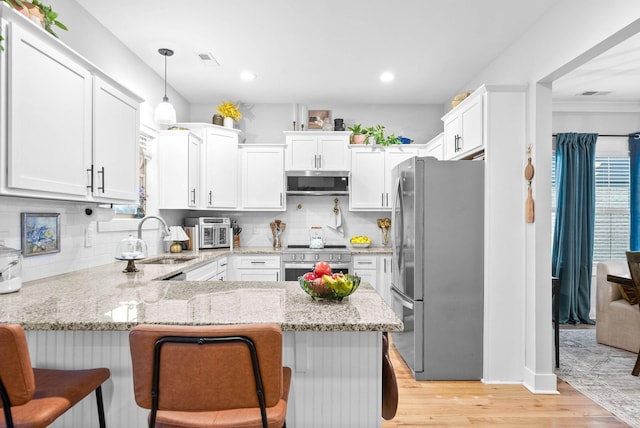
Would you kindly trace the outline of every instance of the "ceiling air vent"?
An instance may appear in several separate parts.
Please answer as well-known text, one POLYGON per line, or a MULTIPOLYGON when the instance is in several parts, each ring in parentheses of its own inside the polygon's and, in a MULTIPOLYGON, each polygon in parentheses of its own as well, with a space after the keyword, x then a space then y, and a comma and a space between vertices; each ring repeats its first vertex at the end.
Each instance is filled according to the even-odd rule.
POLYGON ((209 53, 199 53, 197 54, 203 64, 207 66, 211 66, 215 67, 220 66, 220 65, 213 55, 209 53))
POLYGON ((611 93, 611 91, 586 91, 578 95, 585 96, 592 96, 596 95, 600 96, 607 95, 611 93))

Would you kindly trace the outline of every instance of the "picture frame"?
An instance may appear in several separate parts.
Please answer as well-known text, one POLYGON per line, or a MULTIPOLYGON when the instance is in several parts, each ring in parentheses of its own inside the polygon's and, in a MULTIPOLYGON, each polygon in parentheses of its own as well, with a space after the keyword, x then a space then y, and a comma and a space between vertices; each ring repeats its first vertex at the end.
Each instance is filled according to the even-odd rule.
POLYGON ((21 215, 21 235, 22 253, 24 257, 48 254, 60 252, 60 213, 22 213, 21 215))
POLYGON ((324 125, 326 121, 331 121, 331 110, 308 110, 307 121, 307 129, 323 129, 323 125, 324 125))

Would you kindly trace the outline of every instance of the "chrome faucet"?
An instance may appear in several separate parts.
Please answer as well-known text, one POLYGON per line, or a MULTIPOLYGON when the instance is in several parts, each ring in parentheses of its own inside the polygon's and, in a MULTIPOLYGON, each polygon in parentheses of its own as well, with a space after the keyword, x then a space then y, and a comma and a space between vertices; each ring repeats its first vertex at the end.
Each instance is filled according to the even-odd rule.
POLYGON ((142 239, 142 227, 144 222, 149 219, 154 218, 160 221, 163 226, 163 236, 165 236, 169 234, 169 228, 165 220, 160 217, 156 216, 145 216, 140 222, 138 226, 138 233, 137 235, 138 239, 142 239))

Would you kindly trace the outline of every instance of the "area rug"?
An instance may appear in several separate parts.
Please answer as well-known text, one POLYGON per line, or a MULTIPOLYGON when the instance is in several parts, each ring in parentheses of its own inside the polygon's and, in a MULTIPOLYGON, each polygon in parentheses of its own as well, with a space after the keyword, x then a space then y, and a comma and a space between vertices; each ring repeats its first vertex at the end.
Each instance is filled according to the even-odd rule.
POLYGON ((640 428, 640 377, 631 376, 631 372, 637 358, 637 354, 597 343, 595 339, 595 329, 560 329, 560 368, 556 370, 556 375, 577 390, 616 416, 621 420, 633 427, 640 428))

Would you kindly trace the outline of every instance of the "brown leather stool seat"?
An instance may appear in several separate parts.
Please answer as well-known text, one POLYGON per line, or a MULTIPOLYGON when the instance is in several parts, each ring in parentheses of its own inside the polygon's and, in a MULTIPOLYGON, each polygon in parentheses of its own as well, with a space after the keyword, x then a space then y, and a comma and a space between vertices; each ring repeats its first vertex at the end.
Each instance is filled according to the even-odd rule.
POLYGON ((183 326, 141 325, 134 328, 130 334, 135 400, 140 407, 151 410, 149 417, 149 426, 167 428, 190 427, 271 427, 280 428, 284 426, 291 378, 291 369, 282 366, 282 332, 277 324, 248 324, 223 326, 183 326))
POLYGON ((78 370, 61 370, 32 368, 25 335, 21 326, 10 324, 0 324, 0 393, 2 397, 4 412, 0 416, 0 427, 29 427, 34 428, 45 427, 51 424, 60 416, 95 390, 98 404, 99 427, 105 427, 104 414, 102 399, 101 386, 110 376, 110 371, 105 368, 78 370))

